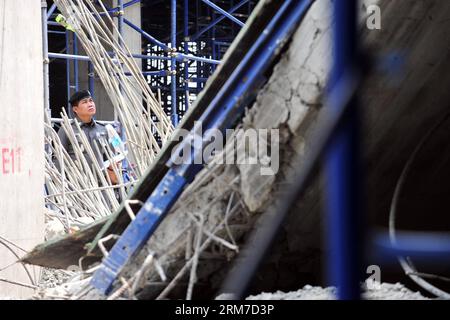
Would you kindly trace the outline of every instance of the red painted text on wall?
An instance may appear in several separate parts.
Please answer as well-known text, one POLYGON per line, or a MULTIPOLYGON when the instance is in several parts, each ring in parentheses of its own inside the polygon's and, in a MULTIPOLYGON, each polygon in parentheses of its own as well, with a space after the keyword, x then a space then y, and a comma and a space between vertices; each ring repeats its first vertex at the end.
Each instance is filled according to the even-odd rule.
POLYGON ((0 173, 4 175, 15 174, 20 173, 22 169, 21 162, 21 154, 22 152, 20 147, 12 148, 2 146, 0 149, 0 173))

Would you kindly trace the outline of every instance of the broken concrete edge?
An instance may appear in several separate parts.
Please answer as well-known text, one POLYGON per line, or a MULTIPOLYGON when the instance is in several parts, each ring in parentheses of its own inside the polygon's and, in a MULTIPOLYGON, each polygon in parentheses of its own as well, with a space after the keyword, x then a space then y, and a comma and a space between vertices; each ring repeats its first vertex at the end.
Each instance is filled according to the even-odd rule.
MULTIPOLYGON (((131 221, 122 203, 117 211, 110 216, 102 219, 73 234, 63 236, 37 246, 29 253, 22 258, 21 262, 53 268, 65 268, 71 265, 78 264, 78 260, 84 255, 96 256, 95 251, 99 240, 108 234, 120 234, 131 221)), ((204 89, 183 119, 179 127, 172 135, 176 136, 176 131, 182 129, 189 130, 193 127, 194 123, 205 110, 225 82, 240 62, 243 56, 253 44, 267 23, 273 16, 282 3, 274 0, 264 0, 259 2, 253 11, 244 27, 235 39, 224 57, 223 61, 207 82, 204 89)), ((170 157, 172 149, 179 142, 172 139, 162 149, 153 163, 147 170, 142 180, 136 184, 135 191, 130 194, 128 199, 136 199, 145 201, 152 192, 160 179, 168 169, 165 164, 170 157)))
POLYGON ((60 269, 65 269, 72 265, 78 265, 78 259, 72 259, 68 260, 65 258, 68 252, 72 255, 81 257, 86 255, 86 244, 84 240, 86 238, 93 238, 100 230, 105 220, 99 221, 89 227, 72 234, 57 238, 38 245, 30 252, 20 259, 20 262, 46 267, 60 269))

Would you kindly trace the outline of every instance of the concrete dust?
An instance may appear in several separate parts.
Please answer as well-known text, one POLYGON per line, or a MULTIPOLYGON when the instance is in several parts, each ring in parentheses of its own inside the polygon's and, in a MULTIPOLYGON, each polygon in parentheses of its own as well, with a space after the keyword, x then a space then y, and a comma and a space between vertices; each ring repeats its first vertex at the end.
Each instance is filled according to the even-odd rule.
MULTIPOLYGON (((246 300, 335 300, 337 291, 335 287, 326 287, 326 288, 315 286, 306 285, 301 289, 297 291, 287 292, 278 291, 273 293, 262 293, 258 295, 252 295, 246 298, 246 300)), ((390 284, 392 283, 381 283, 377 287, 363 286, 364 290, 362 296, 363 299, 370 300, 429 300, 429 298, 423 296, 418 292, 413 292, 400 283, 390 284)))

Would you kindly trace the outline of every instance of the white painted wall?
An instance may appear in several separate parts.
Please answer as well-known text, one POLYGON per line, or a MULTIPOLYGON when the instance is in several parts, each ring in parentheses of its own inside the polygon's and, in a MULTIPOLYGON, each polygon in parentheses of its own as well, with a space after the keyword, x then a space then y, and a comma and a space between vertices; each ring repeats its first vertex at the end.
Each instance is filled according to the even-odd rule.
MULTIPOLYGON (((43 188, 44 184, 43 139, 43 73, 41 22, 41 0, 0 0, 0 95, 1 99, 0 126, 0 236, 27 250, 31 249, 37 244, 43 241, 44 219, 43 188)), ((33 290, 0 281, 0 297, 27 298, 33 290)), ((20 264, 16 264, 0 272, 0 278, 30 284, 30 280, 20 264)), ((0 270, 18 259, 9 250, 0 243, 0 270)), ((38 278, 37 269, 28 266, 29 271, 38 278)), ((11 247, 20 257, 24 254, 16 248, 11 247)))

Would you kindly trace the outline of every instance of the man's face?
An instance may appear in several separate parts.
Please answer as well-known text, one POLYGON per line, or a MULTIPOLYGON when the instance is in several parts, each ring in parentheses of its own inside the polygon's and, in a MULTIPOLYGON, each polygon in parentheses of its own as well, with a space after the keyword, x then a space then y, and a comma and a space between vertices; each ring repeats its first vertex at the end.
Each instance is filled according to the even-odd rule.
POLYGON ((78 115, 78 117, 82 119, 90 117, 91 118, 95 115, 96 111, 96 107, 92 97, 87 97, 79 101, 77 105, 73 107, 73 111, 78 115))

